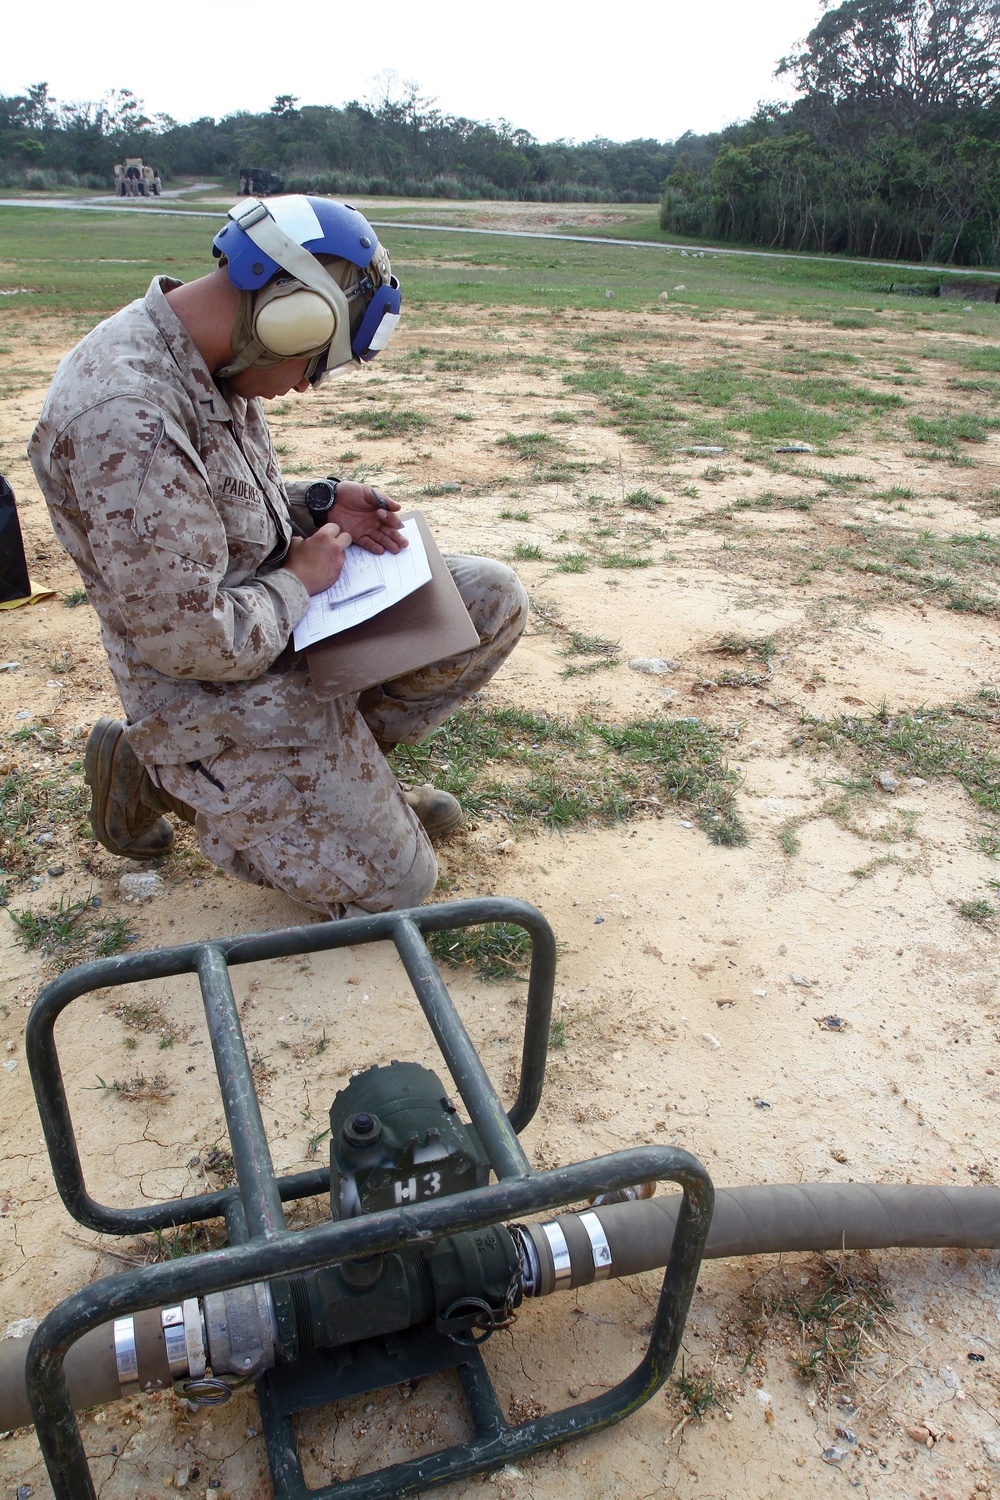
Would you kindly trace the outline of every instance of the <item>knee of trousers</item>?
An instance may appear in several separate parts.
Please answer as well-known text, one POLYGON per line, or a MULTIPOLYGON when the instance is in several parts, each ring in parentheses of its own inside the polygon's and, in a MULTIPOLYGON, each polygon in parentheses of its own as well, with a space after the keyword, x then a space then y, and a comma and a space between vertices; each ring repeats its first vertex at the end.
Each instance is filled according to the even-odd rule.
POLYGON ((409 869, 392 884, 384 887, 379 891, 356 901, 355 906, 372 913, 405 909, 421 905, 434 889, 438 876, 438 867, 435 854, 428 838, 421 832, 413 862, 409 869))
POLYGON ((528 597, 523 585, 511 568, 493 559, 477 559, 478 564, 476 582, 472 598, 466 598, 466 604, 483 642, 504 638, 519 638, 527 620, 529 609, 528 597))

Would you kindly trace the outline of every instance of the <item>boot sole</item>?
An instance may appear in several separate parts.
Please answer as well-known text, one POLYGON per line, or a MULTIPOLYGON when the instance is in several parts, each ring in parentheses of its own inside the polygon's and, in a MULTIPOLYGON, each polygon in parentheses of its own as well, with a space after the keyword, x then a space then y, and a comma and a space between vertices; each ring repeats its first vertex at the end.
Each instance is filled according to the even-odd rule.
POLYGON ((103 807, 99 806, 98 786, 109 782, 115 747, 122 732, 119 722, 109 717, 101 717, 93 727, 87 741, 84 760, 84 779, 91 792, 90 822, 96 839, 111 852, 120 852, 110 839, 107 831, 103 807))
POLYGON ((91 805, 89 818, 95 839, 109 852, 119 857, 134 859, 151 859, 161 857, 169 848, 149 852, 133 847, 125 848, 113 840, 107 829, 103 803, 98 793, 99 787, 110 783, 115 751, 124 731, 121 722, 105 715, 96 722, 88 737, 84 759, 84 779, 91 792, 91 805))

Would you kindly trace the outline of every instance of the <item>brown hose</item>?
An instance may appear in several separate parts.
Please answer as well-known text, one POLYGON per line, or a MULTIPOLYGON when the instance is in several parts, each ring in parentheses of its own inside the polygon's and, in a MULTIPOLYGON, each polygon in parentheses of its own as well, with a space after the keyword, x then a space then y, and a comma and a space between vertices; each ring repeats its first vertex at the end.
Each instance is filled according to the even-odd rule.
MULTIPOLYGON (((706 1259, 775 1253, 869 1248, 1000 1248, 1000 1187, 875 1186, 851 1183, 760 1186, 716 1190, 714 1214, 704 1254, 706 1259)), ((610 1275, 617 1278, 666 1265, 681 1197, 674 1195, 591 1208, 601 1223, 611 1255, 610 1275)), ((569 1214, 546 1222, 560 1226, 572 1271, 559 1279, 559 1289, 584 1285, 597 1279, 597 1257, 587 1227, 588 1215, 569 1214)), ((541 1275, 537 1296, 556 1290, 556 1271, 550 1239, 538 1223, 525 1226, 538 1256, 541 1275)))
MULTIPOLYGON (((714 1214, 704 1254, 706 1259, 766 1254, 866 1248, 1000 1248, 1000 1187, 874 1186, 852 1183, 743 1187, 716 1191, 714 1214)), ((552 1241, 565 1247, 569 1265, 559 1279, 559 1289, 582 1286, 604 1276, 621 1277, 661 1267, 668 1261, 681 1196, 674 1195, 613 1204, 520 1227, 537 1254, 541 1274, 533 1295, 545 1295, 557 1288, 552 1241), (611 1261, 600 1258, 601 1234, 611 1261)), ((74 1406, 80 1410, 115 1400, 121 1396, 111 1324, 83 1336, 68 1350, 65 1367, 74 1406)), ((32 1419, 24 1388, 24 1366, 29 1339, 0 1340, 0 1431, 30 1424, 32 1419)), ((135 1315, 140 1389, 158 1389, 171 1383, 158 1310, 135 1315)))
MULTIPOLYGON (((64 1368, 74 1409, 81 1410, 119 1400, 124 1393, 120 1384, 114 1344, 114 1326, 111 1322, 82 1335, 67 1351, 64 1368)), ((29 1342, 29 1338, 0 1339, 0 1430, 5 1431, 32 1424, 34 1420, 25 1390, 25 1364, 29 1342)), ((165 1351, 159 1309, 134 1314, 136 1348, 138 1359, 138 1390, 163 1389, 172 1383, 165 1351)))

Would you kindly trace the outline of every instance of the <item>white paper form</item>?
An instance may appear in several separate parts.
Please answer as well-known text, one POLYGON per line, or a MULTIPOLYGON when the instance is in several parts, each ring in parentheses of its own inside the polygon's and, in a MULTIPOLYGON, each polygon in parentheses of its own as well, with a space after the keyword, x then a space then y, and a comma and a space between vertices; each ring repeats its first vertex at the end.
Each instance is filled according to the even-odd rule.
POLYGON ((398 553, 375 556, 354 544, 348 549, 340 577, 330 588, 311 598, 308 610, 294 630, 294 646, 298 650, 369 619, 430 581, 432 576, 423 541, 415 520, 403 522, 401 530, 409 545, 398 553))

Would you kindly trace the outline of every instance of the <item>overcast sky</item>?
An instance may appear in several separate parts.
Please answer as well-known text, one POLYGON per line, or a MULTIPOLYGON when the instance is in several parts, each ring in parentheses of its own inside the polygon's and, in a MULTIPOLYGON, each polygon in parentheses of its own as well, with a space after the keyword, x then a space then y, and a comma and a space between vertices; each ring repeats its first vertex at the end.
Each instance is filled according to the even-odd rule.
POLYGON ((710 0, 630 0, 620 5, 511 0, 492 6, 460 0, 386 0, 374 5, 266 4, 259 0, 224 6, 199 0, 173 0, 161 9, 111 0, 90 7, 75 0, 49 0, 40 11, 28 3, 9 7, 0 42, 0 94, 13 95, 44 79, 59 101, 96 100, 111 88, 129 88, 143 99, 148 113, 167 112, 179 121, 268 108, 277 94, 295 94, 303 104, 338 104, 372 95, 372 80, 387 69, 413 82, 445 112, 484 121, 505 118, 540 139, 674 139, 687 129, 703 133, 750 114, 758 100, 792 97, 788 85, 773 78, 774 63, 811 29, 821 13, 820 0, 710 0))

